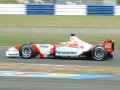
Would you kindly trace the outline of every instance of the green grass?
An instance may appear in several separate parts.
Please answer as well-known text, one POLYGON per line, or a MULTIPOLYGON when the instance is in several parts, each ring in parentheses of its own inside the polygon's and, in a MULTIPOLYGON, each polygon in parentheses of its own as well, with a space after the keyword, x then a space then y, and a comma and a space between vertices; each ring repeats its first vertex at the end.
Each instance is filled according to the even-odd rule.
MULTIPOLYGON (((53 44, 54 43, 58 43, 62 41, 68 41, 69 39, 69 35, 18 35, 20 34, 16 35, 12 35, 14 34, 8 35, 4 34, 6 35, 0 35, 0 46, 9 46, 20 45, 29 41, 39 43, 44 43, 48 44, 46 43, 50 44, 49 43, 53 44)), ((120 42, 119 44, 120 40, 119 35, 78 35, 78 37, 85 41, 86 41, 92 44, 99 43, 104 43, 102 42, 106 39, 114 39, 115 41, 115 48, 116 50, 120 50, 120 42)))
POLYGON ((40 15, 0 15, 0 27, 70 27, 87 28, 120 28, 120 16, 55 16, 49 15, 51 16, 47 15, 49 16, 42 15, 44 16, 40 15))
POLYGON ((9 3, 16 3, 17 0, 0 0, 0 2, 1 4, 6 3, 6 4, 9 3))
MULTIPOLYGON (((73 28, 71 27, 77 28, 75 27, 82 28, 120 28, 120 16, 50 16, 32 15, 0 15, 0 27, 69 27, 73 28)), ((0 46, 11 46, 26 43, 28 41, 36 42, 37 43, 52 43, 57 42, 57 43, 61 41, 65 41, 69 39, 69 36, 65 35, 66 36, 60 35, 18 35, 10 35, 4 34, 6 35, 0 35, 0 46)), ((93 43, 103 43, 101 42, 105 39, 114 39, 115 41, 115 49, 119 49, 120 51, 120 43, 119 45, 120 40, 119 35, 111 34, 113 35, 107 35, 103 34, 105 35, 80 35, 80 38, 88 42, 93 43)))

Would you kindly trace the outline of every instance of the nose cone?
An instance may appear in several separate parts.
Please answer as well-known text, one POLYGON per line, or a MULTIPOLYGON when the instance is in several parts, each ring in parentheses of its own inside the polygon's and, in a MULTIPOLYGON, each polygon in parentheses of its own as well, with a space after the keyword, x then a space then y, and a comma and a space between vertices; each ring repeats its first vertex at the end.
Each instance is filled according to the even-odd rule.
POLYGON ((9 51, 16 51, 17 49, 13 47, 12 47, 7 50, 9 51))

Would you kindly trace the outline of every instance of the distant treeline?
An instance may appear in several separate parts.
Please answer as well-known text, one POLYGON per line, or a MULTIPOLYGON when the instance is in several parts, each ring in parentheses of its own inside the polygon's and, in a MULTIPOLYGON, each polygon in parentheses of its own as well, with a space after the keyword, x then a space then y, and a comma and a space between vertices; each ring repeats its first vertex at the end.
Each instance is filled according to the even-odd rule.
POLYGON ((25 3, 31 3, 38 4, 49 3, 53 3, 58 0, 0 0, 0 4, 4 4, 13 3, 13 4, 18 3, 22 4, 25 3))

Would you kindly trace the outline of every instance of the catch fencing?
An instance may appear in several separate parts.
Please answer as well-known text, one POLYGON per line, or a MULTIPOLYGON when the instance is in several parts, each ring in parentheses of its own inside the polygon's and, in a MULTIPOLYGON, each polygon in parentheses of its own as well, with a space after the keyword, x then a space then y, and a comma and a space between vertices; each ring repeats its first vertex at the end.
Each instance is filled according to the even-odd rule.
POLYGON ((0 14, 19 14, 34 15, 120 15, 120 6, 97 6, 81 5, 48 5, 32 4, 0 4, 0 14))

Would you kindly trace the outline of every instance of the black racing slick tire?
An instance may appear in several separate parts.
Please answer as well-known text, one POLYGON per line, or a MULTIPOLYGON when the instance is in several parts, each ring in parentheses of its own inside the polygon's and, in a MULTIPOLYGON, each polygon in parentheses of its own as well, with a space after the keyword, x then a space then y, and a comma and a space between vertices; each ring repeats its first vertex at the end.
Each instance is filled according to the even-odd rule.
POLYGON ((30 59, 34 57, 35 57, 35 53, 34 49, 31 44, 26 44, 22 45, 21 49, 19 51, 19 55, 24 59, 30 59))
POLYGON ((107 55, 106 49, 104 47, 100 46, 96 46, 92 51, 91 54, 92 58, 97 61, 101 61, 105 59, 107 55))

